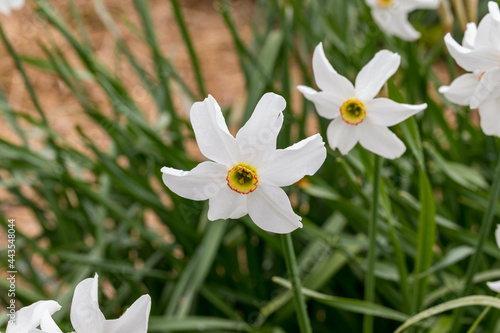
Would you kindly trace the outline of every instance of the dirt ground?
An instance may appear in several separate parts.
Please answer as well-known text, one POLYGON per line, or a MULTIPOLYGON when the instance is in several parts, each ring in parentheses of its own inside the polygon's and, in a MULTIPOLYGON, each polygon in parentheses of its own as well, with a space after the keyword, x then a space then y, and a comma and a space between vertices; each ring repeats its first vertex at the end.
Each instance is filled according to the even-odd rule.
MULTIPOLYGON (((200 61, 206 89, 222 105, 229 105, 244 97, 244 82, 231 36, 219 12, 220 6, 219 1, 207 0, 179 0, 191 36, 200 61)), ((99 128, 83 113, 81 108, 70 92, 58 78, 48 73, 28 66, 28 72, 49 122, 54 130, 61 135, 73 146, 84 149, 75 128, 78 124, 91 137, 96 138, 98 145, 106 146, 107 140, 99 128)), ((116 57, 116 46, 113 38, 99 18, 93 4, 100 1, 74 0, 82 15, 93 47, 100 61, 112 69, 116 69, 151 123, 155 122, 156 112, 153 102, 132 70, 126 63, 125 59, 116 57)), ((47 27, 45 23, 37 18, 34 8, 35 4, 27 0, 26 4, 21 10, 15 11, 9 16, 1 16, 1 24, 13 46, 19 54, 31 57, 45 58, 38 42, 45 43, 52 40, 59 46, 76 66, 82 67, 73 51, 61 35, 47 27)), ((176 23, 170 0, 151 0, 149 3, 158 38, 163 54, 173 62, 177 70, 191 88, 196 86, 187 51, 176 23)), ((130 22, 139 28, 141 24, 132 0, 101 0, 115 21, 119 24, 120 32, 141 63, 153 73, 150 52, 146 45, 127 29, 125 23, 130 22)), ((31 102, 21 76, 14 67, 12 60, 3 44, 0 44, 0 84, 13 109, 22 111, 38 118, 37 112, 31 102)), ((10 204, 6 192, 0 189, 0 209, 9 217, 14 217, 19 221, 18 228, 29 235, 35 236, 39 231, 33 217, 28 209, 10 204)), ((233 0, 231 4, 235 23, 244 40, 249 42, 251 35, 251 23, 255 3, 251 0, 233 0)), ((76 31, 76 26, 72 19, 69 1, 63 0, 48 1, 76 31)), ((15 142, 20 142, 5 120, 0 115, 0 138, 15 142)), ((96 100, 101 102, 103 108, 109 107, 99 88, 90 86, 91 93, 96 100)), ((23 124, 30 140, 36 143, 41 134, 28 124, 23 124)), ((186 114, 190 105, 177 101, 178 112, 186 114)), ((4 245, 4 237, 0 237, 0 246, 4 245)))

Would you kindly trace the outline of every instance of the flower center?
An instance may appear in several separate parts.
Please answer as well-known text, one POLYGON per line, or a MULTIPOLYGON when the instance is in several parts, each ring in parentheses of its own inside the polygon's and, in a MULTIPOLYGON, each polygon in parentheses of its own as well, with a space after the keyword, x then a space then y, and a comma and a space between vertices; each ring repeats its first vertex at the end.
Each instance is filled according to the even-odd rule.
POLYGON ((379 7, 386 8, 390 6, 393 2, 395 0, 377 0, 377 2, 379 6, 379 7))
POLYGON ((480 81, 485 73, 486 72, 482 72, 478 78, 478 81, 480 81))
POLYGON ((351 125, 358 125, 364 120, 366 116, 366 112, 365 107, 363 103, 357 99, 353 98, 343 103, 343 104, 340 108, 340 112, 343 120, 347 123, 351 125))
POLYGON ((254 191, 257 187, 258 180, 257 175, 255 169, 247 165, 241 164, 235 166, 229 170, 226 178, 229 188, 241 194, 248 194, 254 191))

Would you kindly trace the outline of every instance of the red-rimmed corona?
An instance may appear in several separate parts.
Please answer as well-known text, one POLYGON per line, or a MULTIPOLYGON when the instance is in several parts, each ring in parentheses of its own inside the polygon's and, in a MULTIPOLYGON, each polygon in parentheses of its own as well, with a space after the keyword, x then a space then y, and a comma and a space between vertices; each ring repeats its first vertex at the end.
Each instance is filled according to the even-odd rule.
POLYGON ((241 194, 249 194, 257 189, 258 179, 257 174, 255 169, 247 165, 243 164, 239 164, 229 170, 226 178, 227 184, 231 190, 241 194))
POLYGON ((366 111, 365 106, 362 102, 355 98, 350 99, 343 103, 340 109, 341 116, 344 121, 345 122, 351 125, 357 125, 361 123, 365 119, 366 115, 366 111))

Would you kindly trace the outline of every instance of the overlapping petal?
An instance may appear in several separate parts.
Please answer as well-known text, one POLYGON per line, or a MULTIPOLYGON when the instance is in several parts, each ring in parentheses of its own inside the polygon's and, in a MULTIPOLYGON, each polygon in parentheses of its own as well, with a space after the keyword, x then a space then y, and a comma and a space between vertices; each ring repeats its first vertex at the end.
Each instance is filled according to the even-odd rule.
POLYGON ((355 126, 346 124, 340 117, 332 121, 329 125, 327 129, 327 139, 329 144, 332 149, 338 149, 344 156, 355 146, 359 139, 358 136, 358 130, 360 125, 355 126))
POLYGON ((70 317, 72 325, 76 332, 81 333, 102 333, 101 329, 104 323, 105 318, 98 305, 98 277, 96 273, 95 278, 88 278, 79 283, 76 287, 74 292, 71 309, 70 317))
POLYGON ((251 117, 241 129, 237 133, 236 138, 240 151, 241 157, 246 160, 252 160, 255 165, 258 165, 276 150, 276 141, 283 122, 283 115, 282 113, 286 106, 286 102, 283 97, 273 93, 266 93, 259 101, 251 117))
POLYGON ((326 150, 324 147, 324 143, 320 135, 316 134, 297 143, 283 150, 277 150, 272 160, 269 160, 267 164, 259 169, 259 177, 264 182, 269 182, 277 186, 288 186, 300 180, 306 175, 313 175, 321 166, 326 158, 326 150))
POLYGON ((479 82, 479 73, 467 73, 462 75, 457 78, 448 86, 443 86, 439 88, 439 92, 445 95, 446 98, 452 102, 461 105, 470 105, 471 98, 474 93, 479 82))
POLYGON ((178 195, 193 200, 205 200, 217 195, 224 184, 228 169, 224 165, 208 161, 201 163, 190 171, 183 171, 171 168, 163 167, 161 170, 163 174, 162 178, 165 185, 178 195))
POLYGON ((297 87, 299 91, 303 94, 305 98, 313 102, 319 115, 324 118, 329 119, 334 119, 340 115, 340 108, 342 103, 340 103, 334 98, 332 98, 328 92, 322 91, 319 92, 309 87, 301 85, 297 87))
POLYGON ((379 28, 387 34, 408 41, 412 41, 416 40, 420 37, 420 33, 416 30, 413 27, 408 21, 407 12, 400 9, 398 10, 388 10, 377 8, 372 8, 372 15, 379 28))
POLYGON ((197 102, 193 104, 190 113, 190 118, 199 148, 203 155, 212 160, 220 164, 231 165, 238 161, 239 157, 238 147, 236 139, 230 134, 219 106, 213 97, 210 95, 202 102, 197 102))
POLYGON ((103 333, 147 333, 148 321, 151 305, 151 299, 149 295, 143 295, 133 303, 119 319, 105 321, 102 330, 103 333))
MULTIPOLYGON (((225 183, 224 186, 216 196, 210 198, 209 202, 208 219, 212 221, 220 219, 236 219, 240 218, 248 213, 247 200, 247 196, 250 194, 240 194, 232 190, 225 183)), ((260 186, 258 186, 256 191, 260 190, 260 186)))
POLYGON ((474 47, 477 34, 477 28, 476 23, 472 22, 467 24, 466 30, 464 34, 464 37, 462 41, 462 46, 467 47, 465 48, 473 49, 474 47))
POLYGON ((271 185, 272 186, 261 185, 258 191, 255 191, 248 195, 248 206, 249 214, 254 223, 262 229, 269 232, 279 233, 280 234, 289 233, 302 226, 301 217, 294 213, 287 195, 281 188, 271 185))
POLYGON ((461 67, 468 71, 486 71, 490 69, 494 69, 498 67, 498 62, 499 56, 498 51, 491 47, 480 47, 472 50, 462 46, 453 39, 449 33, 445 37, 445 42, 450 53, 460 67, 461 67))
POLYGON ((476 87, 470 100, 470 108, 478 108, 480 104, 489 99, 493 99, 500 96, 500 68, 488 71, 482 74, 478 77, 478 81, 476 87))
POLYGON ((316 83, 321 90, 326 91, 330 94, 331 98, 339 103, 353 96, 354 94, 354 88, 351 82, 343 76, 336 72, 326 57, 322 43, 320 43, 315 49, 313 56, 313 70, 316 83))
POLYGON ((370 119, 365 119, 358 130, 359 142, 364 148, 376 154, 389 159, 394 159, 400 157, 405 152, 406 148, 403 142, 393 133, 386 127, 377 125, 371 122, 370 119))
POLYGON ((400 64, 400 56, 397 54, 386 50, 382 50, 377 53, 362 69, 356 78, 355 87, 356 93, 356 97, 362 101, 366 101, 372 99, 378 94, 382 87, 389 78, 395 74, 400 64))
POLYGON ((482 103, 479 107, 480 120, 480 124, 481 128, 485 134, 500 137, 500 111, 499 107, 500 103, 500 97, 495 97, 497 98, 492 98, 482 103))
POLYGON ((421 111, 427 108, 427 104, 414 105, 398 103, 386 98, 377 98, 368 102, 366 106, 369 111, 368 116, 373 123, 382 126, 392 126, 401 122, 421 111))
POLYGON ((13 323, 9 323, 6 330, 6 333, 28 333, 34 330, 43 324, 42 329, 47 333, 61 333, 61 331, 53 321, 51 315, 62 308, 56 301, 48 300, 46 301, 39 301, 28 306, 22 308, 15 313, 15 319, 13 323))

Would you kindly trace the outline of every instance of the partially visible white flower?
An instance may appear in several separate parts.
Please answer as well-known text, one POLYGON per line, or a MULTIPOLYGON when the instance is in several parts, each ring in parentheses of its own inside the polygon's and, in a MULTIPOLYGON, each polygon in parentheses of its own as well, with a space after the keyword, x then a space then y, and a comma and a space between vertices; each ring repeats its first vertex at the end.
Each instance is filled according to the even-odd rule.
POLYGON ((25 2, 25 0, 0 0, 0 12, 6 15, 10 15, 11 11, 12 10, 16 10, 22 8, 25 2))
MULTIPOLYGON (((500 293, 500 281, 496 281, 494 282, 486 282, 487 286, 493 291, 497 293, 500 293)), ((495 231, 495 236, 497 245, 500 249, 500 225, 497 225, 497 227, 495 231)))
POLYGON ((417 9, 436 9, 439 5, 440 0, 366 0, 367 5, 371 8, 373 18, 382 31, 391 36, 395 36, 407 41, 413 41, 419 39, 421 34, 408 22, 408 13, 417 9))
POLYGON ((15 318, 10 319, 5 333, 32 333, 36 332, 41 333, 62 333, 62 332, 52 318, 51 315, 60 309, 62 307, 55 301, 50 300, 46 301, 39 301, 28 306, 22 308, 15 313, 15 318), (36 328, 40 327, 40 329, 36 328))
POLYGON ((323 140, 319 134, 307 138, 285 149, 276 149, 276 141, 283 122, 283 111, 287 103, 282 97, 273 93, 267 93, 259 101, 251 117, 234 137, 230 134, 219 106, 212 96, 193 105, 190 112, 190 118, 198 145, 203 155, 212 161, 203 162, 188 172, 166 167, 161 168, 165 185, 176 194, 192 200, 209 200, 208 220, 237 219, 248 214, 255 224, 264 230, 276 233, 288 233, 302 226, 300 217, 294 213, 287 195, 280 187, 291 185, 305 176, 314 174, 323 163, 326 157, 326 151, 323 140))
POLYGON ((375 56, 358 74, 354 86, 349 80, 337 73, 326 58, 321 42, 315 49, 313 57, 313 69, 316 83, 322 91, 317 91, 307 86, 298 86, 299 91, 315 104, 318 114, 325 118, 333 120, 328 127, 327 132, 328 142, 332 149, 338 148, 341 153, 345 155, 359 142, 365 149, 389 159, 393 159, 402 155, 406 149, 404 143, 386 127, 392 126, 425 109, 428 105, 424 104, 417 105, 401 104, 386 98, 376 98, 383 85, 398 69, 400 62, 400 55, 386 50, 379 51, 375 56))
POLYGON ((494 135, 500 137, 500 23, 500 10, 497 2, 488 2, 489 12, 481 21, 477 29, 474 23, 469 23, 461 46, 454 40, 449 33, 445 36, 445 42, 450 53, 459 66, 470 72, 457 77, 449 86, 440 87, 439 92, 452 102, 461 105, 468 105, 472 108, 478 108, 480 116, 480 122, 483 132, 488 135, 494 135))
POLYGON ((149 314, 151 305, 151 299, 149 295, 143 295, 132 304, 119 319, 111 320, 106 320, 98 305, 98 276, 96 273, 94 278, 85 279, 76 286, 72 302, 70 318, 74 329, 78 333, 146 333, 147 331, 149 314))

